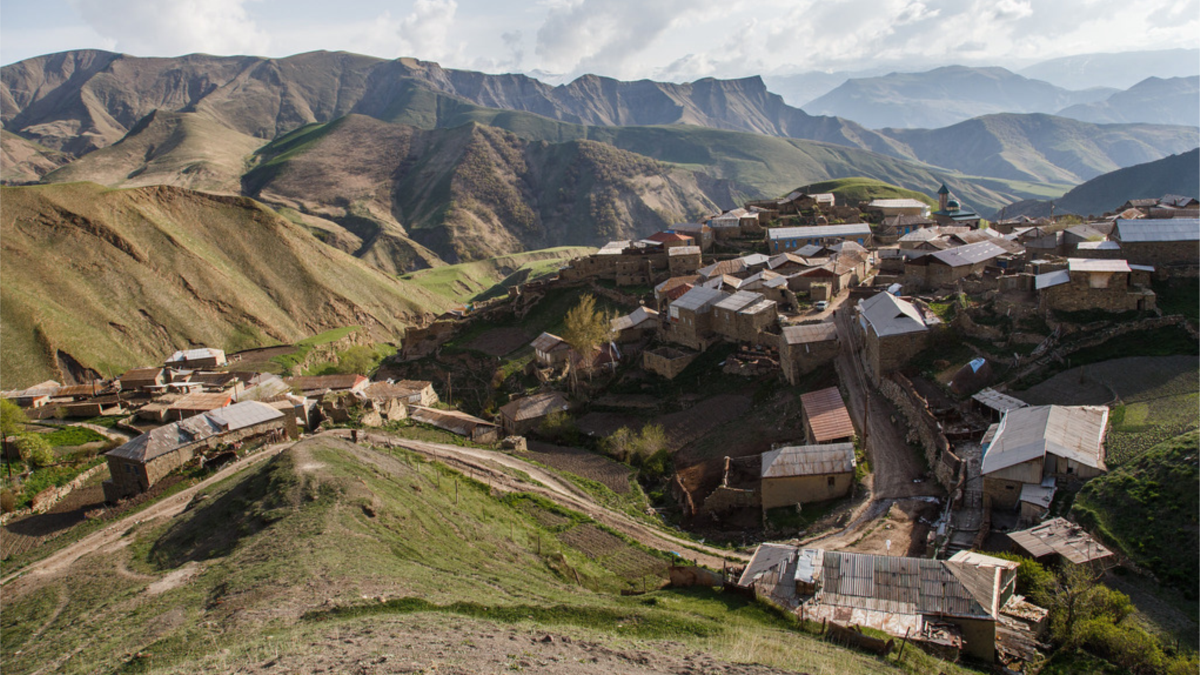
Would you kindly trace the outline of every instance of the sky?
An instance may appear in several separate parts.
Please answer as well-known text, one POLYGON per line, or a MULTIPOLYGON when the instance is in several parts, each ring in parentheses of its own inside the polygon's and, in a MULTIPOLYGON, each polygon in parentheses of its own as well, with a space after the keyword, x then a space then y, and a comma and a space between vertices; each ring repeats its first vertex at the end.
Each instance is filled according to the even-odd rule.
POLYGON ((73 49, 96 48, 142 56, 174 56, 198 52, 222 55, 248 54, 275 57, 316 50, 341 50, 387 58, 410 56, 451 67, 495 73, 524 72, 555 81, 590 73, 625 79, 688 81, 700 78, 879 69, 920 70, 941 65, 1002 65, 1012 69, 1050 58, 1086 53, 1200 46, 1200 0, 521 0, 404 0, 396 2, 365 0, 0 0, 0 63, 7 64, 38 55, 73 49))

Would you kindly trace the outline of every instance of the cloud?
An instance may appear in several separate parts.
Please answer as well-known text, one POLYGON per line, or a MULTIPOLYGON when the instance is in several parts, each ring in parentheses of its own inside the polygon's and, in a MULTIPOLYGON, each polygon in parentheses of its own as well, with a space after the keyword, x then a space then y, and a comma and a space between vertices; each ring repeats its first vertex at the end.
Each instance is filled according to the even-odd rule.
POLYGON ((258 27, 246 12, 244 0, 71 0, 72 5, 86 24, 102 37, 111 40, 116 50, 139 55, 176 55, 193 52, 220 54, 262 54, 269 48, 269 35, 258 27))
POLYGON ((456 0, 414 0, 412 12, 400 21, 398 32, 402 54, 426 60, 446 61, 460 59, 464 50, 464 43, 449 39, 455 22, 455 16, 458 6, 456 0))

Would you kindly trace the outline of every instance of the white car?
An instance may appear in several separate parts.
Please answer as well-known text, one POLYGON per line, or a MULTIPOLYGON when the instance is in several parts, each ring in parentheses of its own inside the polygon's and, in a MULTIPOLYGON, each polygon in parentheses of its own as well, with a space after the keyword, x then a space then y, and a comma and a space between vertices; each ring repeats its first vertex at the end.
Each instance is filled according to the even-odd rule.
POLYGON ((828 309, 829 305, 828 301, 818 301, 814 303, 814 308, 818 311, 824 311, 828 309))

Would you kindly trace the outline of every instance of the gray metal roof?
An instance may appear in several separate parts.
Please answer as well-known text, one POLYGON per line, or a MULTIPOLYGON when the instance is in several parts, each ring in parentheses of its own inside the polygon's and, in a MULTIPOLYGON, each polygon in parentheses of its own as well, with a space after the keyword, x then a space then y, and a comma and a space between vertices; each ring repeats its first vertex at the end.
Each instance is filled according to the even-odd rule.
POLYGON ((1114 235, 1122 242, 1151 242, 1196 241, 1200 240, 1200 219, 1176 218, 1174 219, 1155 219, 1117 220, 1114 235))
POLYGON ((901 198, 899 199, 876 199, 871 201, 868 205, 869 208, 928 208, 927 204, 919 200, 908 198, 901 198))
POLYGON ((951 267, 958 267, 966 265, 971 265, 990 260, 1007 252, 1004 248, 990 241, 984 241, 966 245, 932 253, 929 256, 951 267))
POLYGON ((1008 533, 1009 538, 1036 558, 1056 553, 1065 557, 1073 563, 1080 564, 1112 555, 1112 552, 1100 544, 1078 525, 1061 518, 1056 518, 1026 530, 1008 533))
POLYGON ((725 298, 727 294, 719 290, 698 286, 693 288, 676 300, 672 302, 672 307, 689 310, 698 311, 708 308, 725 298))
POLYGON ((1132 272, 1126 260, 1097 259, 1068 258, 1068 270, 1071 272, 1091 272, 1126 273, 1132 272))
POLYGON ((481 425, 493 427, 497 424, 470 415, 457 410, 449 410, 437 409, 420 406, 410 406, 410 417, 416 421, 432 425, 450 431, 459 435, 469 436, 476 427, 481 425))
POLYGON ((219 360, 225 360, 225 355, 223 350, 212 348, 198 348, 176 351, 165 363, 171 363, 198 360, 208 358, 216 358, 219 360))
POLYGON ((736 312, 764 298, 761 294, 748 291, 739 291, 715 303, 714 307, 725 311, 736 312))
POLYGON ((1005 414, 993 439, 985 448, 981 468, 984 475, 1041 457, 1048 453, 1100 469, 1105 470, 1103 440, 1109 412, 1106 406, 1062 406, 1050 405, 1012 409, 1005 414))
POLYGON ((1106 241, 1089 241, 1081 242, 1076 245, 1077 250, 1090 250, 1094 251, 1101 250, 1120 250, 1120 246, 1118 242, 1104 240, 1106 241))
POLYGON ((819 599, 822 604, 861 608, 896 614, 927 614, 985 618, 993 616, 991 608, 995 603, 994 595, 980 577, 995 577, 999 571, 994 568, 987 568, 990 572, 979 573, 982 567, 964 563, 918 558, 863 554, 840 551, 824 551, 819 599))
POLYGON ((919 310, 913 304, 887 293, 880 293, 859 303, 859 308, 862 316, 880 337, 916 332, 927 330, 927 326, 919 310))
POLYGON ((531 342, 531 345, 535 350, 547 353, 559 348, 568 348, 567 344, 561 337, 545 332, 544 332, 531 342))
POLYGON ((838 339, 837 327, 834 322, 824 322, 815 324, 791 326, 783 327, 782 332, 783 340, 790 345, 832 341, 838 339))
POLYGON ((688 255, 697 255, 701 254, 701 247, 692 245, 694 246, 679 246, 668 248, 668 256, 670 257, 688 255))
POLYGON ((1035 289, 1039 290, 1071 282, 1068 270, 1058 270, 1056 271, 1035 275, 1035 289))
POLYGON ((826 238, 864 236, 871 234, 870 224, 865 223, 818 226, 771 228, 768 232, 768 240, 826 238))
POLYGON ((645 322, 652 321, 657 322, 659 315, 657 311, 647 308, 643 306, 626 315, 615 318, 611 321, 611 326, 614 331, 620 331, 632 328, 645 322))
POLYGON ((847 473, 853 472, 855 467, 854 443, 835 443, 829 444, 790 446, 782 447, 762 454, 761 474, 762 478, 770 478, 847 473))
POLYGON ((1028 404, 1016 398, 1009 395, 1003 394, 991 388, 985 388, 972 396, 972 399, 987 407, 1002 413, 1010 410, 1029 406, 1028 404))
POLYGON ((256 401, 244 401, 225 407, 206 415, 229 432, 283 418, 282 413, 267 404, 256 401))

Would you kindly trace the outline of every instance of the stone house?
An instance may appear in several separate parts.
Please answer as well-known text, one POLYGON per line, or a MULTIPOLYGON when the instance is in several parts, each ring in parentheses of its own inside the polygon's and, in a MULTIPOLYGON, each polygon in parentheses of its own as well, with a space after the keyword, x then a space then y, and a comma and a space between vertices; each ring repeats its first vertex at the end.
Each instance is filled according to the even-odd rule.
POLYGON ((742 208, 737 208, 708 220, 708 226, 712 229, 715 239, 735 238, 761 229, 759 223, 759 213, 742 208))
POLYGON ((950 285, 963 278, 981 272, 999 258, 1008 254, 1005 248, 990 241, 982 241, 977 243, 965 245, 931 253, 906 261, 905 266, 905 279, 907 284, 912 284, 929 289, 950 285))
POLYGON ((867 364, 875 378, 904 366, 914 356, 925 349, 929 340, 929 326, 921 311, 911 303, 888 293, 880 293, 858 303, 859 325, 862 331, 867 364))
POLYGON ((695 245, 699 246, 703 252, 711 248, 714 238, 712 228, 705 224, 699 223, 680 223, 671 226, 670 231, 676 232, 690 236, 694 239, 695 245))
POLYGON ((720 291, 700 286, 695 286, 670 304, 667 311, 667 320, 662 327, 664 339, 703 352, 712 341, 713 328, 712 313, 713 306, 728 295, 720 291))
POLYGON ((1056 311, 1100 310, 1117 313, 1129 311, 1154 311, 1156 304, 1156 295, 1149 287, 1149 278, 1152 268, 1130 265, 1124 260, 1088 259, 1070 258, 1066 269, 1039 274, 1035 278, 1035 287, 1038 293, 1040 311, 1047 314, 1056 311))
POLYGON ((690 247, 695 245, 695 239, 689 234, 671 231, 662 231, 649 236, 641 241, 658 245, 665 251, 669 251, 674 248, 685 247, 690 247))
POLYGON ((849 288, 854 282, 857 276, 856 271, 856 266, 839 260, 834 260, 816 267, 808 268, 789 277, 788 288, 795 292, 811 292, 814 285, 823 284, 828 285, 831 296, 836 296, 849 288))
POLYGON ((700 246, 677 246, 668 250, 668 268, 672 277, 686 275, 695 273, 702 266, 702 255, 700 246))
POLYGON ((848 495, 853 485, 856 461, 853 443, 842 443, 818 445, 785 446, 763 453, 761 469, 761 500, 763 510, 779 507, 839 498, 848 495))
POLYGON ((348 392, 356 394, 360 393, 371 383, 365 376, 357 374, 335 374, 332 375, 285 377, 284 382, 289 388, 297 390, 306 396, 319 396, 328 392, 348 392))
POLYGON ((1015 509, 1018 505, 1023 485, 1041 485, 1046 478, 1061 480, 1086 480, 1106 472, 1104 442, 1109 410, 1102 406, 1064 406, 1050 405, 1025 407, 1006 411, 1000 423, 992 425, 984 436, 981 469, 984 493, 994 508, 1015 509))
POLYGON ((159 367, 150 367, 148 368, 134 368, 121 375, 119 379, 122 391, 128 392, 135 391, 146 391, 152 388, 157 388, 164 384, 164 369, 159 367))
POLYGON ((809 444, 827 444, 853 441, 855 434, 853 423, 837 386, 824 389, 806 393, 800 397, 802 410, 803 425, 806 439, 809 444))
POLYGON ((568 410, 570 406, 566 396, 562 392, 552 391, 535 394, 510 401, 499 409, 501 426, 505 435, 524 435, 529 431, 536 428, 552 413, 568 410))
POLYGON ((233 392, 196 392, 187 394, 170 404, 166 410, 166 420, 181 420, 229 406, 233 403, 234 397, 233 392))
POLYGON ((816 324, 789 326, 783 328, 779 337, 780 364, 785 377, 789 383, 794 385, 801 376, 833 361, 838 354, 839 346, 836 323, 832 322, 825 322, 816 324))
POLYGON ((411 407, 409 415, 413 420, 443 429, 467 438, 476 443, 483 444, 494 444, 500 441, 499 427, 493 423, 457 410, 446 410, 426 407, 417 405, 411 407))
POLYGON ((227 364, 226 356, 223 350, 212 348, 194 348, 196 349, 181 350, 174 353, 164 364, 166 368, 187 369, 201 369, 221 367, 227 364))
POLYGON ((643 351, 643 368, 647 371, 655 373, 664 377, 669 380, 673 379, 681 373, 699 356, 699 352, 687 352, 666 346, 643 351))
POLYGON ((696 273, 677 277, 672 277, 658 284, 654 288, 655 299, 660 311, 664 311, 667 305, 680 297, 694 286, 699 285, 700 277, 696 273))
POLYGON ((199 454, 218 445, 261 440, 274 443, 296 435, 295 419, 266 404, 255 401, 247 401, 169 424, 146 433, 106 453, 111 479, 102 483, 106 501, 112 502, 144 492, 172 471, 190 462, 199 454))
POLYGON ((869 627, 900 638, 920 641, 932 626, 953 632, 963 653, 986 662, 994 661, 996 648, 996 626, 1005 608, 1014 598, 1018 564, 972 552, 961 552, 947 560, 830 551, 769 543, 760 545, 739 579, 739 585, 750 586, 791 610, 803 604, 806 619, 869 627))
POLYGON ((884 217, 880 225, 874 229, 876 244, 896 244, 902 236, 908 235, 915 231, 925 229, 936 225, 935 221, 919 215, 909 215, 899 214, 884 217))
POLYGON ((657 333, 659 326, 659 312, 643 306, 626 315, 614 318, 611 323, 611 328, 617 342, 624 343, 638 342, 646 337, 657 333))
POLYGON ((1198 250, 1200 243, 1200 219, 1189 218, 1117 220, 1111 238, 1120 243, 1124 258, 1131 264, 1155 266, 1161 273, 1170 274, 1175 271, 1194 270, 1200 265, 1198 250))
POLYGON ((739 291, 713 304, 712 310, 712 330, 730 341, 754 343, 759 341, 760 333, 775 322, 777 317, 775 303, 764 298, 761 294, 748 291, 739 291))
POLYGON ((544 331, 543 333, 530 343, 534 350, 536 362, 543 367, 555 367, 567 362, 571 348, 562 338, 544 331))

